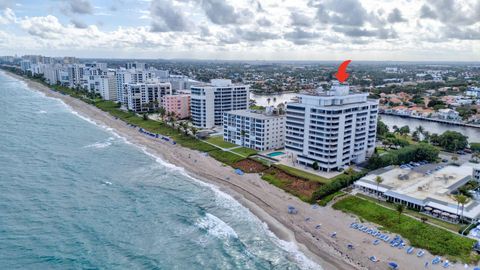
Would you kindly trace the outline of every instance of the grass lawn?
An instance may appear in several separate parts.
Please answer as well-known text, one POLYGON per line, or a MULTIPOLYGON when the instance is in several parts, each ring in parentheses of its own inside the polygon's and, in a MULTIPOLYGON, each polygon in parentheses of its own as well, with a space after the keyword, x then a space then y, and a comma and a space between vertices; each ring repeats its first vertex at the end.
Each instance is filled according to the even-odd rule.
POLYGON ((222 148, 231 148, 236 146, 238 146, 232 143, 228 142, 227 142, 223 140, 223 136, 212 136, 205 140, 208 142, 218 146, 222 148))
MULTIPOLYGON (((430 223, 440 226, 453 231, 458 232, 463 226, 458 224, 454 224, 437 219, 414 210, 408 209, 404 209, 404 213, 405 213, 420 219, 424 217, 428 218, 427 222, 430 223)), ((391 203, 383 201, 379 201, 374 198, 361 194, 357 194, 356 196, 382 205, 394 210, 396 209, 396 204, 391 203)))
POLYGON ((141 117, 132 112, 123 111, 119 109, 119 105, 114 102, 108 101, 101 101, 94 104, 102 110, 107 112, 116 117, 123 120, 128 123, 135 125, 151 132, 161 134, 172 138, 178 143, 183 146, 188 148, 200 151, 205 152, 213 151, 218 149, 216 147, 196 139, 190 136, 186 136, 183 132, 179 132, 179 131, 161 122, 156 121, 152 120, 145 120, 141 117))
POLYGON ((231 165, 239 161, 244 159, 244 157, 242 157, 236 154, 218 149, 216 150, 210 151, 209 154, 211 156, 217 160, 224 163, 228 165, 231 165))
POLYGON ((317 201, 317 203, 321 206, 325 206, 331 201, 338 196, 341 196, 347 193, 343 192, 344 191, 338 191, 336 192, 326 196, 323 198, 317 201))
POLYGON ((241 147, 239 148, 233 149, 230 151, 237 153, 246 157, 256 154, 259 151, 245 147, 241 147))
POLYGON ((398 234, 407 239, 413 246, 427 250, 436 255, 444 256, 453 261, 459 261, 470 263, 477 262, 480 256, 471 250, 476 241, 427 224, 404 215, 399 216, 397 212, 378 205, 368 200, 353 196, 349 196, 333 204, 333 208, 335 209, 354 214, 364 219, 382 226, 385 230, 398 234))
POLYGON ((274 166, 284 171, 289 174, 302 178, 309 180, 314 181, 325 184, 330 182, 335 178, 329 179, 325 178, 318 175, 314 174, 298 169, 286 165, 280 164, 275 164, 274 166))

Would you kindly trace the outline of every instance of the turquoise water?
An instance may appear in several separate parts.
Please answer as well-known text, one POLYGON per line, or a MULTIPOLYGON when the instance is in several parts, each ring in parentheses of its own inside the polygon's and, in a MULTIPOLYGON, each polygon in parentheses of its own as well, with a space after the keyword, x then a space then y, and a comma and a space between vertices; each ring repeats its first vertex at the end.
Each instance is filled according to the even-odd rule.
POLYGON ((229 196, 208 185, 187 176, 183 170, 150 155, 108 130, 79 117, 60 101, 30 90, 23 83, 0 73, 0 227, 0 269, 260 269, 294 269, 318 267, 310 261, 291 244, 279 240, 270 233, 262 222, 229 196))
POLYGON ((267 156, 272 157, 283 155, 286 153, 278 151, 276 152, 274 152, 267 154, 267 156))

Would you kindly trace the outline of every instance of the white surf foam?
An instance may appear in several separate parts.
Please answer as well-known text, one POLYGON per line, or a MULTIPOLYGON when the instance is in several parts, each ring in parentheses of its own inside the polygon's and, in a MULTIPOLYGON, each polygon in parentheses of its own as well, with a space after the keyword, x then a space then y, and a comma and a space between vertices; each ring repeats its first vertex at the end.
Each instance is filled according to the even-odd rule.
POLYGON ((35 113, 37 114, 46 114, 47 112, 48 111, 40 110, 35 113))
POLYGON ((234 229, 227 224, 219 218, 209 213, 206 213, 205 217, 198 219, 195 225, 200 228, 205 230, 211 235, 221 239, 238 238, 238 236, 234 229))
MULTIPOLYGON (((109 132, 126 143, 137 147, 143 151, 147 155, 153 158, 158 163, 167 168, 178 172, 197 183, 210 189, 216 194, 216 201, 222 205, 227 205, 231 208, 233 206, 242 212, 240 216, 260 222, 264 225, 264 229, 268 236, 275 240, 282 249, 288 252, 302 269, 323 269, 322 267, 306 257, 304 253, 299 250, 298 246, 294 243, 281 240, 272 233, 268 228, 268 226, 257 217, 247 208, 242 205, 227 193, 223 192, 216 186, 202 181, 189 175, 184 168, 174 165, 147 151, 146 147, 132 143, 126 138, 115 132, 115 130, 107 126, 98 123, 93 120, 78 113, 62 100, 58 98, 45 96, 45 97, 57 100, 67 108, 71 113, 88 122, 109 132)), ((217 219, 222 223, 226 225, 224 226, 220 225, 220 227, 213 226, 209 233, 220 235, 232 235, 238 237, 233 229, 221 220, 210 214, 210 215, 216 218, 209 217, 211 221, 217 219)), ((200 224, 209 224, 209 222, 203 221, 205 222, 200 224)), ((35 91, 41 93, 43 92, 35 91)))

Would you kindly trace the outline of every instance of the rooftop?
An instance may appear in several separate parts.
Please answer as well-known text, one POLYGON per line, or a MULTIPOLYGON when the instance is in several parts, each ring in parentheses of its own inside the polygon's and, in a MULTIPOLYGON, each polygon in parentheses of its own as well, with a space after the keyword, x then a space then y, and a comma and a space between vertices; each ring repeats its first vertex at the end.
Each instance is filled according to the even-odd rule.
POLYGON ((264 112, 262 113, 249 110, 233 110, 235 111, 230 111, 225 113, 233 114, 246 117, 250 117, 258 119, 269 119, 276 118, 285 117, 285 115, 272 114, 268 114, 264 112))
POLYGON ((413 170, 396 167, 393 169, 382 172, 370 174, 361 179, 375 183, 375 177, 379 174, 383 179, 381 186, 398 194, 405 195, 418 200, 424 200, 429 198, 438 200, 452 204, 457 204, 450 195, 451 192, 466 182, 471 179, 473 169, 472 165, 467 163, 460 167, 454 166, 448 166, 436 171, 429 175, 413 170))

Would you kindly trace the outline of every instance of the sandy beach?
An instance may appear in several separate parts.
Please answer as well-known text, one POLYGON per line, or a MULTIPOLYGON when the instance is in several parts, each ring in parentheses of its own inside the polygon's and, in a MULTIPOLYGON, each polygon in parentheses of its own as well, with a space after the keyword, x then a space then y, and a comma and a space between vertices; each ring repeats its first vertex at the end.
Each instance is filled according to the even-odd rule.
MULTIPOLYGON (((242 176, 237 175, 231 167, 223 166, 220 162, 197 151, 192 150, 144 135, 134 128, 93 106, 71 97, 53 91, 39 83, 28 80, 16 75, 5 72, 3 73, 26 82, 30 88, 44 93, 48 96, 60 99, 79 114, 92 120, 99 124, 110 128, 133 144, 145 147, 146 151, 170 163, 183 168, 189 175, 202 181, 216 185, 224 192, 228 193, 268 225, 269 229, 278 237, 283 240, 296 243, 301 251, 309 258, 318 263, 325 269, 388 269, 388 261, 395 261, 400 265, 400 269, 423 269, 426 261, 430 261, 435 257, 430 254, 426 254, 421 258, 406 254, 405 249, 400 250, 383 243, 376 245, 372 245, 373 237, 357 230, 353 230, 349 227, 352 222, 359 222, 356 217, 334 210, 330 207, 314 207, 262 180, 258 174, 246 174, 242 176), (290 204, 300 211, 295 215, 287 215, 287 208, 290 204), (368 260, 373 254, 381 261, 375 263, 368 260), (334 230, 337 234, 336 239, 330 236, 334 230), (347 244, 351 244, 355 247, 349 250, 347 244), (320 228, 315 228, 320 224, 320 228)), ((464 269, 463 264, 450 265, 450 269, 464 269)), ((443 268, 439 264, 435 268, 443 268)))

